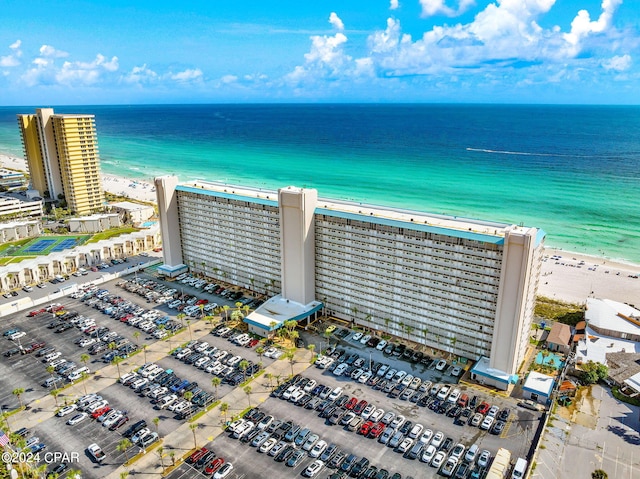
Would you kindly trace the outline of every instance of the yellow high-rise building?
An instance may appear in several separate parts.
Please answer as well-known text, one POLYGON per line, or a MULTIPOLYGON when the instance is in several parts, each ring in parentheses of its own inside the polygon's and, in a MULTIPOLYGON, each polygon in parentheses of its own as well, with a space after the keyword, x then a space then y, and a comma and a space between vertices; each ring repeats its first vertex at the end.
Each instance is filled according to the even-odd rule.
POLYGON ((45 198, 57 199, 63 194, 70 211, 78 215, 85 215, 103 210, 105 201, 100 170, 100 164, 94 115, 68 114, 54 114, 53 108, 36 109, 36 114, 18 114, 18 121, 31 180, 32 188, 38 191, 45 198))

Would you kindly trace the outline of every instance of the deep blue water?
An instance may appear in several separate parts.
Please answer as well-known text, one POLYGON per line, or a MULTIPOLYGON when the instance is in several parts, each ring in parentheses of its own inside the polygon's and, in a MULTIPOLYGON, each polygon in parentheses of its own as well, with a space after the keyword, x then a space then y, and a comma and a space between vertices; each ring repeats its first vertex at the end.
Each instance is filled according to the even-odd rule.
MULTIPOLYGON (((547 244, 578 252, 640 262, 640 107, 596 106, 376 105, 182 105, 140 106, 55 107, 57 113, 95 113, 104 172, 146 179, 160 174, 175 173, 182 179, 203 178, 274 188, 292 184, 318 188, 320 196, 346 198, 364 202, 394 205, 440 213, 525 224, 542 228, 548 233, 547 244)), ((0 152, 22 154, 15 114, 33 112, 36 107, 0 108, 0 152)))

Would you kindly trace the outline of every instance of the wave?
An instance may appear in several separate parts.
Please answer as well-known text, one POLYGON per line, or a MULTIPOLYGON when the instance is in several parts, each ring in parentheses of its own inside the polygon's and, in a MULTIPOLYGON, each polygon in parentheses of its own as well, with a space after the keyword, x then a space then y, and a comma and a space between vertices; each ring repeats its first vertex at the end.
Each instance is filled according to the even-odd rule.
POLYGON ((487 149, 473 148, 467 147, 466 150, 468 151, 488 153, 499 154, 513 155, 526 156, 532 156, 555 157, 564 157, 573 158, 577 157, 584 158, 591 158, 594 156, 588 155, 569 155, 563 154, 541 153, 521 152, 511 151, 495 150, 487 149))

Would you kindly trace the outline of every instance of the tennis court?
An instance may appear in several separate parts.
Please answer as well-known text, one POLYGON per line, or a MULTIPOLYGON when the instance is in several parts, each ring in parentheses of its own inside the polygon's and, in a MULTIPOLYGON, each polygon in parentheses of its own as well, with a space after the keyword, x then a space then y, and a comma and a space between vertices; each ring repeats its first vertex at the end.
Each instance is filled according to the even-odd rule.
POLYGON ((81 235, 79 236, 57 236, 42 238, 36 238, 16 250, 5 253, 10 256, 23 256, 46 255, 52 252, 58 252, 73 248, 86 242, 92 235, 81 235))

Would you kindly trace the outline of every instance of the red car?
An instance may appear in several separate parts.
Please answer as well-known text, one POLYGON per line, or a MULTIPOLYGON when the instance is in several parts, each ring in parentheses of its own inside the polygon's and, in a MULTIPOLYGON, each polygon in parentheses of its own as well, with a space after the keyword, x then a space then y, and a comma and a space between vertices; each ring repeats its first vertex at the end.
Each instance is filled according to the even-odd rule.
POLYGON ((357 398, 353 397, 343 406, 348 410, 353 410, 358 403, 358 402, 357 398))
POLYGON ((248 348, 252 348, 257 345, 260 341, 257 339, 253 339, 245 346, 248 348))
POLYGON ((35 310, 28 313, 28 317, 33 317, 45 312, 47 311, 44 309, 38 309, 40 310, 35 310))
POLYGON ((194 452, 189 458, 187 458, 185 462, 188 464, 194 464, 208 452, 209 452, 207 448, 206 447, 202 447, 194 452))
POLYGON ((208 302, 208 300, 206 299, 200 299, 194 304, 197 305, 206 305, 208 302))
POLYGON ((361 414, 368 404, 369 403, 365 400, 361 400, 361 401, 357 403, 357 405, 353 408, 353 412, 359 415, 360 414, 361 414))
POLYGON ((485 414, 489 411, 490 407, 489 403, 483 402, 477 407, 476 412, 483 414, 485 414))
POLYGON ((30 345, 24 348, 23 353, 24 354, 28 354, 33 352, 44 347, 46 343, 42 342, 35 342, 30 345))
POLYGON ((366 422, 362 424, 358 432, 358 434, 362 434, 364 436, 368 435, 370 431, 374 424, 372 421, 366 421, 366 422))
POLYGON ((103 414, 111 410, 111 407, 107 406, 104 407, 97 410, 91 414, 92 418, 95 419, 102 415, 103 414))
POLYGON ((384 423, 380 422, 377 422, 370 430, 368 436, 371 438, 377 438, 382 434, 386 427, 384 423))
POLYGON ((225 462, 223 458, 220 457, 215 459, 205 467, 204 472, 207 475, 211 475, 215 473, 224 463, 225 462))

